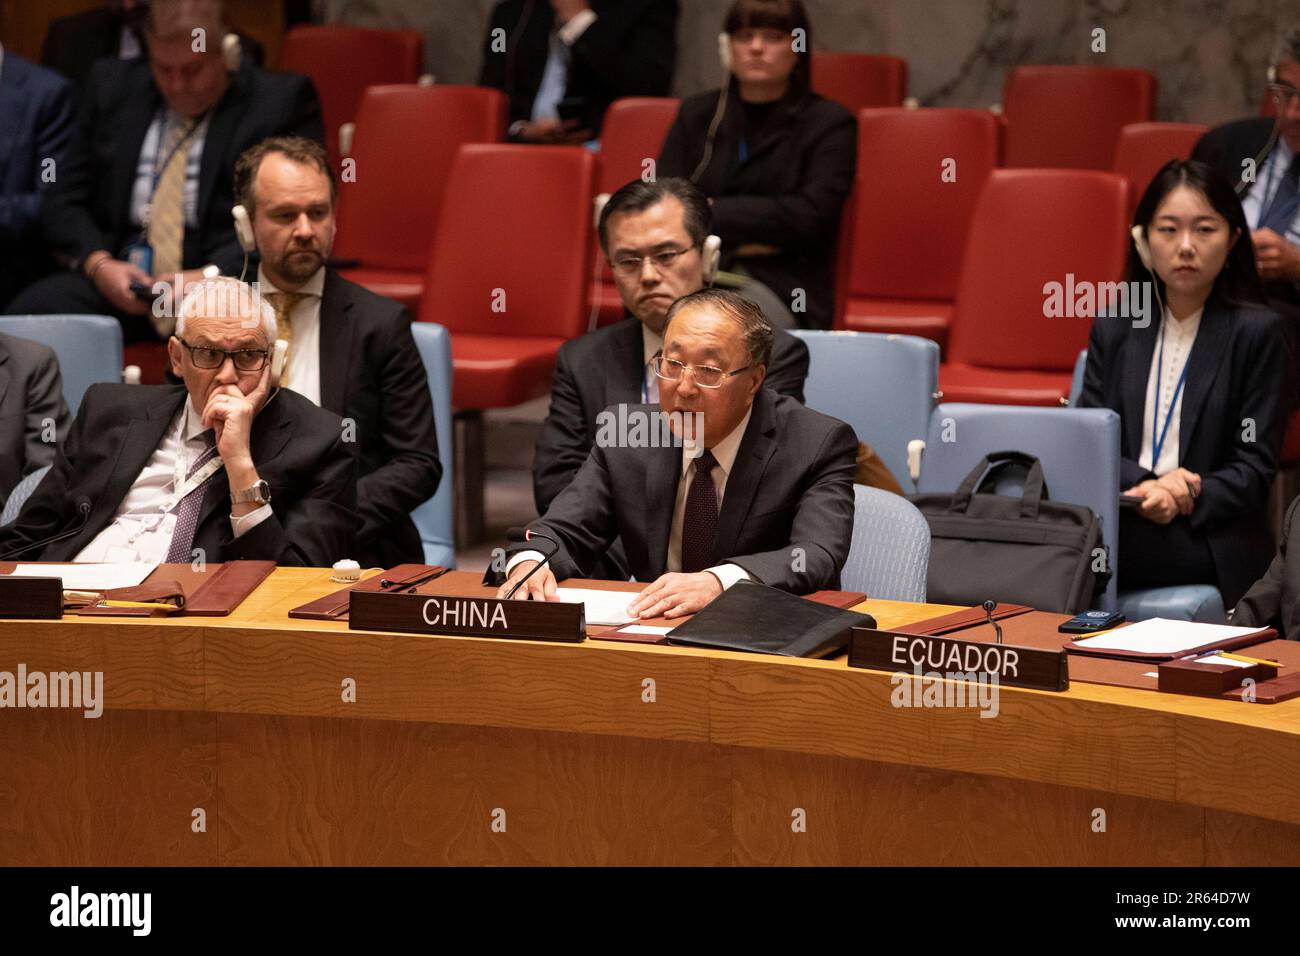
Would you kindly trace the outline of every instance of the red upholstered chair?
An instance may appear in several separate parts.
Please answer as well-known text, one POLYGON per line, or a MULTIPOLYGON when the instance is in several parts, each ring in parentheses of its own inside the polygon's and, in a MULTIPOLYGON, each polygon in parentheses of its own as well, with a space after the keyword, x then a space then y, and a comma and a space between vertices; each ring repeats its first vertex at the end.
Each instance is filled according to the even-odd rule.
POLYGON ((327 149, 336 162, 340 157, 338 135, 341 124, 355 121, 360 100, 367 86, 382 84, 415 83, 419 76, 423 55, 423 34, 413 30, 382 30, 330 25, 320 26, 301 25, 291 28, 284 36, 281 54, 281 69, 301 73, 311 78, 320 97, 327 149))
POLYGON ((123 368, 134 365, 140 369, 140 384, 165 384, 165 373, 169 366, 169 361, 165 342, 137 342, 123 347, 123 368))
POLYGON ((1188 158, 1200 137, 1207 131, 1208 127, 1196 124, 1152 122, 1129 124, 1121 129, 1117 145, 1113 171, 1125 177, 1130 185, 1130 211, 1135 210, 1138 202, 1157 172, 1170 160, 1188 158))
POLYGON ((997 119, 984 109, 865 109, 858 113, 858 154, 853 201, 846 208, 846 216, 851 216, 845 277, 841 284, 845 291, 845 307, 839 327, 860 331, 920 335, 945 346, 960 274, 961 259, 972 214, 986 178, 998 164, 999 130, 997 119), (945 161, 951 159, 954 181, 945 181, 945 161))
POLYGON ((893 56, 830 52, 813 52, 812 57, 812 84, 814 92, 841 104, 856 114, 860 109, 901 106, 907 91, 908 65, 906 60, 893 56))
MULTIPOLYGON (((630 97, 617 100, 611 104, 605 115, 602 131, 597 193, 610 194, 628 182, 643 176, 645 159, 657 160, 663 141, 677 114, 680 103, 676 98, 630 97)), ((603 326, 619 320, 623 314, 622 303, 602 251, 595 243, 593 271, 596 275, 592 283, 591 298, 597 314, 597 326, 603 326)))
POLYGON ((547 393, 556 351, 564 341, 583 333, 587 302, 586 270, 590 262, 591 203, 595 182, 595 157, 585 148, 508 145, 462 145, 452 165, 428 264, 419 320, 440 322, 451 332, 454 373, 453 400, 457 409, 482 409, 512 406, 547 393))
POLYGON ((1010 71, 1004 88, 1003 111, 1008 123, 1005 163, 1007 167, 1039 167, 1111 170, 1120 129, 1127 124, 1148 121, 1154 117, 1157 86, 1155 76, 1147 70, 1076 66, 1021 66, 1010 71))
POLYGON ((376 292, 402 302, 417 315, 433 236, 449 170, 461 144, 499 142, 505 127, 508 102, 498 90, 463 86, 393 85, 370 87, 361 100, 351 156, 356 161, 354 180, 339 182, 338 231, 333 255, 361 263, 342 274, 376 292))
POLYGON ((1073 366, 1080 350, 1086 347, 1092 316, 1047 317, 1048 282, 1079 290, 1081 282, 1120 282, 1127 252, 1127 183, 1116 174, 1091 171, 1045 170, 995 170, 990 173, 975 208, 964 255, 947 361, 940 366, 940 387, 944 401, 1057 406, 1068 396, 1073 366))

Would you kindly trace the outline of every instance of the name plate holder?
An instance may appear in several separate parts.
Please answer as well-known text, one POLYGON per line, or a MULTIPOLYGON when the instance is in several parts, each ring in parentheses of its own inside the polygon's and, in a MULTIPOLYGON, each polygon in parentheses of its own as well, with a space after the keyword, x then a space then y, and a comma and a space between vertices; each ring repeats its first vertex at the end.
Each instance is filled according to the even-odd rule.
POLYGON ((61 577, 15 577, 0 574, 0 618, 30 620, 57 620, 63 617, 63 587, 61 577))
POLYGON ((349 629, 355 629, 436 635, 467 636, 577 643, 586 640, 584 604, 578 603, 479 598, 461 595, 405 594, 353 590, 350 596, 349 629))
POLYGON ((938 675, 955 679, 985 676, 1003 685, 1057 692, 1069 689, 1068 656, 1064 648, 1053 650, 985 641, 962 640, 944 636, 901 633, 854 626, 851 633, 848 666, 891 672, 913 673, 919 667, 923 675, 938 675))

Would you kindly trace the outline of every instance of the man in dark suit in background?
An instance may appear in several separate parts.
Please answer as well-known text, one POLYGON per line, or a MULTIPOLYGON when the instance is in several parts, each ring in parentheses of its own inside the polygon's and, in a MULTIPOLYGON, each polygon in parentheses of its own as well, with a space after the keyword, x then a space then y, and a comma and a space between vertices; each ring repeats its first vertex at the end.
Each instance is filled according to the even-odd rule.
POLYGON ((279 337, 291 343, 282 384, 353 423, 360 452, 357 504, 363 521, 356 556, 365 566, 390 567, 397 564, 423 562, 423 547, 409 512, 434 495, 442 474, 428 380, 411 331, 411 317, 404 307, 347 280, 324 266, 334 241, 336 186, 324 147, 310 140, 283 136, 265 141, 242 154, 235 169, 235 195, 248 211, 260 256, 257 275, 259 291, 276 309, 279 337))
MULTIPOLYGON (((662 357, 656 360, 663 412, 681 419, 674 431, 685 440, 677 445, 647 438, 656 425, 636 426, 637 415, 654 423, 661 408, 648 405, 627 406, 612 417, 579 473, 530 529, 552 536, 559 543, 549 565, 531 576, 517 596, 541 599, 553 596, 557 578, 589 575, 612 540, 622 538, 633 576, 650 583, 629 608, 632 614, 676 616, 697 611, 728 587, 746 578, 799 594, 837 586, 849 550, 854 508, 853 483, 856 443, 851 427, 762 387, 771 351, 772 331, 756 306, 731 291, 705 289, 679 299, 669 312, 662 357), (627 421, 626 435, 612 421, 627 421)), ((507 581, 497 594, 502 597, 540 561, 541 555, 519 543, 511 547, 507 581)))
MULTIPOLYGON (((108 0, 101 7, 50 20, 42 48, 41 63, 73 81, 79 88, 84 86, 95 61, 102 58, 129 60, 144 57, 147 46, 144 29, 149 7, 148 0, 108 0)), ((243 54, 253 66, 262 66, 264 53, 261 44, 247 35, 239 34, 243 54)))
POLYGON ((1300 523, 1296 519, 1300 498, 1293 500, 1286 513, 1279 548, 1264 576, 1254 583, 1233 610, 1232 625, 1260 628, 1273 627, 1283 639, 1300 640, 1300 562, 1300 523))
POLYGON ((68 410, 63 397, 59 365, 53 350, 42 344, 0 333, 0 508, 23 477, 54 462, 57 439, 65 435, 68 422, 68 410))
POLYGON ((274 389, 270 354, 276 334, 274 312, 250 287, 231 277, 192 282, 178 313, 177 334, 167 342, 171 366, 185 385, 93 385, 85 394, 74 423, 49 472, 28 500, 15 523, 0 528, 0 554, 28 547, 27 559, 53 561, 217 562, 234 559, 273 560, 282 565, 327 567, 352 553, 357 525, 355 444, 345 441, 341 419, 287 389, 274 389), (74 534, 38 549, 31 546, 62 532, 79 528, 74 534), (77 517, 85 503, 88 517, 77 517))
POLYGON ((39 217, 44 197, 56 180, 72 136, 75 120, 74 98, 71 84, 57 74, 31 63, 0 47, 0 308, 22 287, 50 268, 49 256, 39 238, 39 217))
POLYGON ((509 135, 512 140, 539 143, 580 143, 598 136, 605 111, 613 100, 627 96, 669 96, 675 59, 678 0, 503 0, 493 9, 486 37, 479 85, 501 89, 509 99, 509 135))
POLYGON ((166 310, 151 311, 152 295, 135 293, 131 287, 196 278, 209 266, 226 273, 238 271, 243 257, 231 226, 232 168, 242 150, 270 136, 293 133, 321 140, 323 133, 316 94, 306 77, 265 72, 245 64, 230 72, 223 58, 221 6, 216 0, 155 0, 150 9, 148 61, 100 60, 92 71, 79 127, 66 163, 42 213, 42 231, 66 271, 42 279, 19 294, 8 308, 13 313, 96 313, 116 315, 123 324, 126 342, 166 338, 172 327, 166 310), (204 30, 205 51, 194 52, 192 30, 204 30))

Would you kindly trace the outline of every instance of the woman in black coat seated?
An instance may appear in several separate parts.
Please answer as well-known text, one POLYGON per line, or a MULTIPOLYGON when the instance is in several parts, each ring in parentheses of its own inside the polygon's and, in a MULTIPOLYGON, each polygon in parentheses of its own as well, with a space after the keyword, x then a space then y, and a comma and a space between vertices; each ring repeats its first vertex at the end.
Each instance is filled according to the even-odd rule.
POLYGON ((1216 585, 1231 608, 1267 567, 1273 550, 1265 511, 1279 451, 1283 348, 1280 318, 1265 308, 1247 222, 1228 178, 1199 162, 1173 161, 1157 174, 1137 207, 1129 282, 1152 280, 1158 295, 1146 317, 1113 315, 1098 318, 1092 327, 1080 406, 1112 408, 1121 415, 1121 492, 1129 499, 1121 509, 1118 568, 1120 590, 1183 584, 1216 585))
POLYGON ((723 268, 749 276, 775 291, 802 327, 830 329, 834 310, 835 246, 842 208, 853 183, 856 158, 856 124, 851 112, 811 91, 811 39, 808 19, 800 0, 737 0, 729 11, 719 43, 729 75, 727 88, 686 98, 663 144, 656 175, 690 178, 711 199, 715 229, 723 243, 723 268))

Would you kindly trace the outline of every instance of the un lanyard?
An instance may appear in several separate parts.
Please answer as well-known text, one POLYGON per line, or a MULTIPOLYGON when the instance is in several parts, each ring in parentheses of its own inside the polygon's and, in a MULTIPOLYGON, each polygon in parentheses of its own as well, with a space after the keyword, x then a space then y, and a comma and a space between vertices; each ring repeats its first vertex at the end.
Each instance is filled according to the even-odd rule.
POLYGON ((1165 329, 1162 324, 1160 335, 1160 346, 1157 358, 1156 399, 1153 403, 1153 427, 1152 434, 1154 443, 1151 469, 1153 473, 1157 467, 1178 400, 1187 376, 1190 359, 1190 349, 1177 383, 1165 420, 1163 428, 1159 428, 1159 393, 1162 381, 1163 351, 1165 339, 1165 329))

